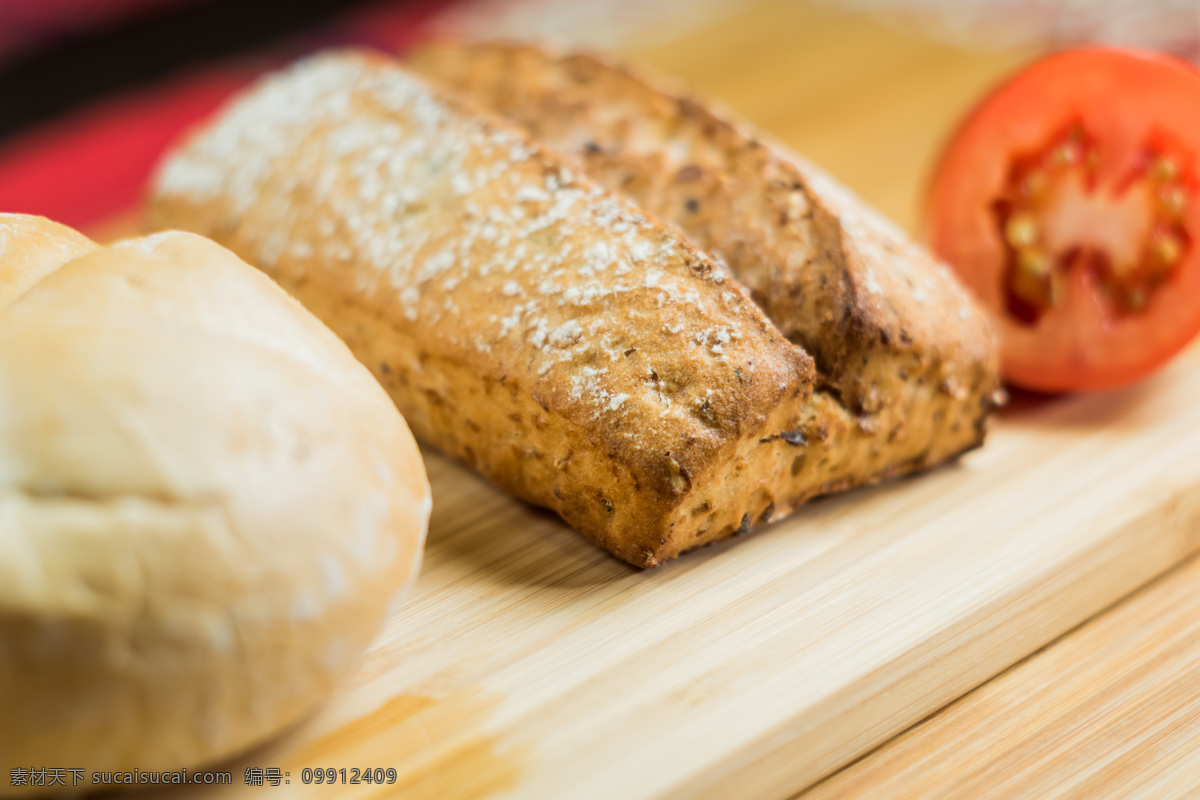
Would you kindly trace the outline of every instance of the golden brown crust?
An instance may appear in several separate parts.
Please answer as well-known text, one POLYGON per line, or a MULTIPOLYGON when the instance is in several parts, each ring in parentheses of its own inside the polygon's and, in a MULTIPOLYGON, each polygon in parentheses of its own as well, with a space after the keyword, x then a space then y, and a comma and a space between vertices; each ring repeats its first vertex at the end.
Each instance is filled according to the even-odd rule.
POLYGON ((934 464, 980 442, 998 384, 995 346, 985 318, 944 266, 816 167, 755 132, 728 113, 589 54, 557 55, 529 45, 500 43, 450 44, 427 47, 414 56, 413 67, 486 108, 523 124, 539 141, 575 154, 589 175, 634 199, 649 212, 674 223, 723 259, 783 333, 814 356, 819 373, 817 391, 828 396, 830 413, 813 415, 816 427, 858 427, 842 447, 817 457, 852 476, 834 485, 851 485, 934 464))
POLYGON ((552 508, 594 540, 633 563, 646 566, 734 532, 771 502, 760 490, 773 457, 756 443, 799 426, 812 390, 812 359, 781 336, 738 284, 674 229, 647 218, 630 203, 573 174, 563 158, 534 144, 515 126, 465 110, 382 57, 343 52, 309 60, 259 84, 171 159, 160 174, 152 215, 156 225, 182 227, 212 236, 265 269, 339 332, 387 387, 415 431, 525 499, 552 508), (722 501, 702 515, 679 520, 682 510, 719 489, 722 501), (722 476, 750 448, 756 468, 722 476))
MULTIPOLYGON (((579 175, 576 162, 538 144, 518 128, 458 102, 377 57, 342 53, 309 60, 256 88, 176 153, 159 176, 153 213, 156 224, 182 226, 214 236, 269 272, 335 329, 384 383, 418 435, 458 457, 518 496, 553 509, 587 536, 633 564, 647 566, 785 514, 807 498, 931 465, 979 442, 996 379, 993 349, 982 320, 961 290, 915 248, 828 186, 814 202, 821 175, 798 178, 795 166, 765 146, 744 144, 732 125, 710 135, 703 109, 642 89, 634 98, 688 110, 671 124, 683 137, 692 118, 705 120, 684 144, 713 161, 748 165, 709 181, 712 206, 695 229, 727 256, 793 340, 811 338, 827 368, 818 376, 808 355, 785 340, 735 281, 683 236, 579 175), (939 319, 931 322, 882 294, 917 274, 939 319), (897 252, 912 269, 890 269, 897 252), (735 172, 741 182, 736 191, 724 187, 735 172), (836 217, 825 205, 844 202, 836 217)), ((622 156, 620 137, 604 152, 610 166, 587 162, 601 180, 629 190, 620 169, 646 186, 632 194, 662 214, 678 203, 677 176, 654 154, 622 156)), ((561 136, 600 135, 604 116, 587 113, 586 131, 562 124, 561 136)), ((505 67, 484 50, 464 58, 468 87, 479 64, 505 67)), ((534 116, 570 117, 550 101, 534 116)), ((571 105, 588 113, 591 94, 571 105)), ((538 76, 562 77, 543 63, 538 76)))
POLYGON ((540 142, 577 155, 596 179, 631 196, 646 210, 679 225, 702 246, 721 255, 786 336, 803 344, 854 411, 874 411, 890 385, 871 386, 871 380, 895 381, 896 375, 872 376, 857 357, 866 352, 920 351, 955 367, 987 362, 995 356, 985 319, 946 268, 815 166, 752 129, 726 111, 591 54, 558 55, 524 43, 434 44, 415 53, 412 67, 527 128, 540 142))

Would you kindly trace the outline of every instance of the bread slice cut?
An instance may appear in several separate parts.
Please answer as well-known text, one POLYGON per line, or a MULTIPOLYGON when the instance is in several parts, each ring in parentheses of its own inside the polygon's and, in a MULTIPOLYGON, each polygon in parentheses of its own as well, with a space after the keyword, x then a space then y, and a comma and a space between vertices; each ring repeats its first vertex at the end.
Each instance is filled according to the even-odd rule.
POLYGON ((676 225, 723 260, 784 335, 814 356, 818 374, 808 457, 822 462, 815 492, 829 491, 933 465, 980 443, 989 413, 1000 399, 995 346, 985 318, 947 268, 814 165, 767 138, 729 112, 689 96, 686 92, 589 54, 557 54, 525 43, 434 44, 415 53, 411 66, 478 105, 517 121, 541 142, 574 155, 587 175, 635 200, 646 211, 676 225))

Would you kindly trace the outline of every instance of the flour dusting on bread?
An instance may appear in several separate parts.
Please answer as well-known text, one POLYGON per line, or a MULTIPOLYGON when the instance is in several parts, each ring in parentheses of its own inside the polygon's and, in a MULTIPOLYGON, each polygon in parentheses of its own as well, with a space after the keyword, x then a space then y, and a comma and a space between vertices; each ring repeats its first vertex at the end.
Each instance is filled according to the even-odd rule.
MULTIPOLYGON (((152 214, 159 225, 180 225, 216 238, 266 270, 343 337, 386 387, 416 433, 520 497, 554 510, 582 533, 631 563, 647 566, 786 514, 812 496, 926 467, 980 442, 987 410, 977 394, 995 379, 989 344, 970 313, 966 326, 943 322, 957 297, 904 238, 849 200, 839 223, 840 189, 824 194, 817 173, 807 182, 775 151, 694 106, 642 90, 579 98, 589 125, 572 127, 569 108, 540 107, 556 136, 534 134, 409 73, 389 58, 347 51, 306 60, 253 88, 171 157, 160 175, 152 214), (605 141, 606 169, 595 169, 588 137, 614 131, 627 141, 605 141), (710 209, 681 192, 694 182, 711 189, 710 209), (706 229, 735 246, 707 250, 706 229), (630 114, 626 101, 650 103, 649 113, 630 114), (824 363, 820 372, 806 351, 811 342, 824 363), (748 261, 741 245, 771 257, 748 261), (911 310, 919 306, 938 312, 927 321, 911 310)), ((462 53, 468 89, 479 65, 493 57, 462 53)))
MULTIPOLYGON (((378 294, 384 280, 393 291, 405 320, 418 325, 442 325, 458 345, 487 353, 500 345, 528 348, 535 377, 569 382, 571 399, 590 405, 590 418, 619 413, 628 402, 651 403, 659 416, 673 413, 678 400, 645 381, 627 391, 611 391, 599 380, 581 380, 574 365, 595 358, 595 375, 605 375, 632 345, 628 325, 610 311, 625 298, 639 294, 669 322, 687 317, 688 336, 678 324, 662 326, 661 334, 733 369, 728 346, 742 338, 745 325, 767 326, 721 267, 677 237, 668 235, 624 200, 576 177, 571 168, 502 122, 459 114, 420 80, 398 70, 382 72, 363 58, 319 55, 265 81, 161 171, 159 192, 203 203, 217 197, 234 198, 225 213, 236 219, 254 209, 257 261, 271 269, 285 256, 294 264, 360 261, 375 269, 356 273, 359 292, 378 294), (478 295, 481 281, 491 286, 487 312, 460 326, 466 295, 478 295), (313 202, 323 207, 322 224, 305 227, 296 208, 313 202), (703 302, 696 283, 714 283, 724 288, 703 302), (450 224, 430 226, 431 217, 450 224)), ((737 361, 742 374, 752 380, 760 368, 753 357, 737 361)), ((690 405, 711 404, 713 395, 697 390, 690 405)))

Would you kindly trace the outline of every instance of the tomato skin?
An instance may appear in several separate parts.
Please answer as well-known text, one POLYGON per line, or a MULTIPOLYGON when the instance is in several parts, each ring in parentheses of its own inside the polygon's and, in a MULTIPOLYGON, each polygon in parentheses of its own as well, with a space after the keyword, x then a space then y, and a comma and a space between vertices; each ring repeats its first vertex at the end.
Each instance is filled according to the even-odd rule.
POLYGON ((926 208, 926 237, 932 250, 953 267, 991 313, 1001 339, 1002 372, 1010 383, 1044 392, 1111 389, 1136 381, 1162 366, 1200 333, 1200 134, 1200 70, 1170 57, 1109 48, 1085 48, 1059 52, 1033 63, 989 93, 965 118, 946 146, 934 173, 926 208), (1119 186, 1148 144, 1166 148, 1183 169, 1188 199, 1180 221, 1192 243, 1166 280, 1137 313, 1113 315, 1100 303, 1095 276, 1078 269, 1067 274, 1065 300, 1032 323, 1015 319, 1007 309, 1004 269, 1011 258, 993 208, 1011 180, 1013 165, 1045 148, 1058 132, 1077 123, 1095 139, 1098 152, 1097 180, 1101 186, 1119 186))

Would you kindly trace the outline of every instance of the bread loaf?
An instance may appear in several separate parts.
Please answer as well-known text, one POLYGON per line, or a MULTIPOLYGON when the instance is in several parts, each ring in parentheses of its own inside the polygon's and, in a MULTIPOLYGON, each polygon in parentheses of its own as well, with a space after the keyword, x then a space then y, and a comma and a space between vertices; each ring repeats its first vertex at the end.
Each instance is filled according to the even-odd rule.
POLYGON ((782 337, 723 269, 672 229, 648 218, 628 202, 573 174, 561 156, 543 149, 514 127, 452 102, 383 56, 344 51, 308 59, 254 87, 167 161, 157 180, 151 217, 157 225, 183 227, 213 236, 270 273, 337 331, 386 386, 418 435, 468 462, 516 495, 551 508, 592 539, 633 564, 647 566, 749 526, 778 495, 782 507, 790 493, 790 458, 763 441, 800 426, 811 390, 812 360, 782 337))
MULTIPOLYGON (((981 327, 969 363, 978 373, 969 390, 937 385, 924 390, 968 410, 952 423, 929 414, 884 428, 829 390, 813 392, 818 373, 804 349, 788 341, 723 266, 678 231, 580 173, 576 161, 546 147, 518 128, 456 99, 379 55, 331 53, 297 64, 251 89, 169 157, 156 180, 151 213, 154 224, 190 229, 214 237, 275 277, 339 333, 385 385, 419 436, 473 465, 486 476, 526 500, 551 508, 584 534, 634 565, 647 566, 783 515, 814 494, 932 463, 933 452, 890 458, 888 447, 905 423, 925 437, 952 425, 958 450, 980 440, 985 404, 980 393, 996 384, 990 344, 981 327)), ((978 324, 968 297, 955 291, 953 306, 937 313, 978 324)), ((848 349, 864 344, 833 323, 826 334, 848 349)))
POLYGON ((667 83, 587 53, 557 53, 522 43, 487 42, 464 44, 448 42, 424 47, 413 56, 412 68, 483 107, 517 121, 542 143, 575 155, 586 174, 631 198, 648 212, 677 225, 702 246, 722 257, 780 331, 814 357, 817 371, 814 405, 822 408, 815 425, 808 457, 825 463, 814 480, 820 493, 934 465, 982 442, 987 418, 998 402, 997 352, 986 318, 949 270, 824 172, 727 111, 667 83))
POLYGON ((231 755, 293 723, 353 668, 383 619, 385 608, 418 567, 431 502, 422 462, 411 435, 388 397, 335 336, 268 279, 216 244, 189 233, 165 233, 101 248, 75 232, 34 216, 0 215, 0 716, 1 794, 8 788, 8 767, 65 767, 104 771, 180 769, 231 755))

